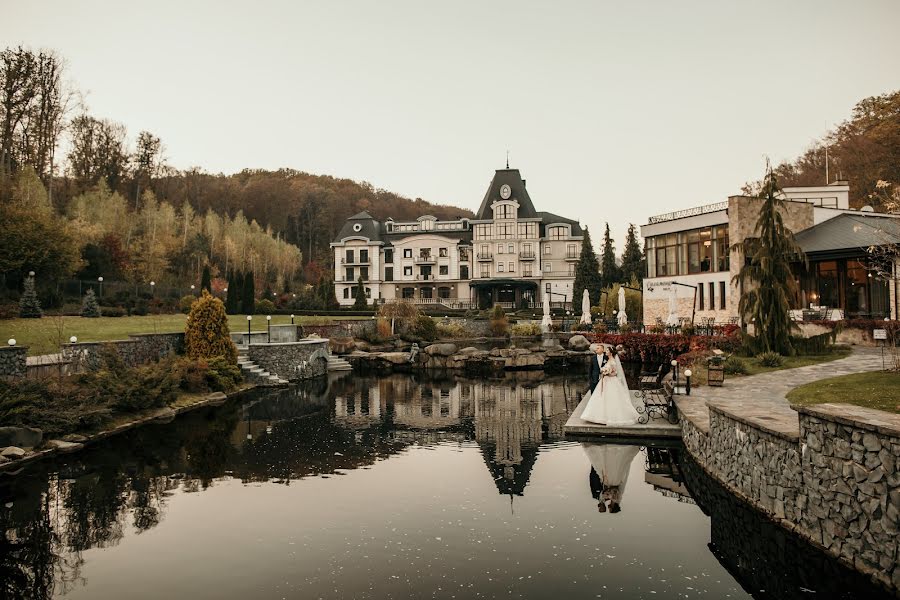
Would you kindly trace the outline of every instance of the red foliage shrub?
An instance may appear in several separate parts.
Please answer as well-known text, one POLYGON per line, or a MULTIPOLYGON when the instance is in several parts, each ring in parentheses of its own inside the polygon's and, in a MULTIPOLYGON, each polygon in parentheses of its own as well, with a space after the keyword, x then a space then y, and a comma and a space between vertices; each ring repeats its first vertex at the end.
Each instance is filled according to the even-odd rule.
POLYGON ((702 335, 688 336, 678 335, 633 333, 623 334, 585 334, 591 341, 613 345, 622 345, 626 353, 625 360, 636 361, 653 364, 668 362, 675 358, 690 352, 707 352, 717 348, 729 353, 737 351, 742 345, 739 327, 735 327, 729 335, 706 336, 702 335))

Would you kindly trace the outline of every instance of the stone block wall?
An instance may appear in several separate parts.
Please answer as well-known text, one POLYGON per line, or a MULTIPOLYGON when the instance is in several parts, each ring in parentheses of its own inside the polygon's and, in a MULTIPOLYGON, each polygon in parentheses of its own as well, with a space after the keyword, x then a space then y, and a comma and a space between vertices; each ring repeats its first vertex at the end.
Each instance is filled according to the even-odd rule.
POLYGON ((70 361, 74 372, 85 370, 95 369, 102 365, 102 356, 109 350, 115 351, 127 367, 134 367, 157 361, 171 354, 180 354, 184 352, 184 333, 175 333, 145 334, 131 335, 130 339, 124 340, 89 342, 82 342, 64 345, 62 354, 66 360, 70 361))
POLYGON ((328 339, 311 339, 290 343, 279 343, 252 345, 247 348, 247 355, 255 364, 267 371, 283 379, 290 380, 308 379, 324 375, 327 371, 328 339))
POLYGON ((772 520, 800 536, 852 568, 894 591, 900 590, 900 573, 897 534, 900 527, 900 477, 896 464, 900 456, 900 415, 840 404, 825 404, 799 409, 797 434, 791 434, 748 421, 720 405, 709 407, 709 424, 689 412, 679 411, 684 445, 696 462, 730 492, 764 513, 772 520))
POLYGON ((0 377, 12 377, 17 378, 26 376, 26 367, 27 347, 21 346, 4 346, 0 348, 0 377))

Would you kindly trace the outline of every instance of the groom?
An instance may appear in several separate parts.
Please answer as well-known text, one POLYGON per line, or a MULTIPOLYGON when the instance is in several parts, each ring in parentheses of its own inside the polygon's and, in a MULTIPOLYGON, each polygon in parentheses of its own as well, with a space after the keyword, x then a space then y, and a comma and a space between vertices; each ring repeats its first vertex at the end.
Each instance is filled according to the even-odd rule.
POLYGON ((590 389, 592 393, 599 383, 601 376, 601 370, 608 360, 605 351, 605 345, 600 343, 592 345, 595 353, 590 360, 590 369, 589 373, 590 383, 590 389))

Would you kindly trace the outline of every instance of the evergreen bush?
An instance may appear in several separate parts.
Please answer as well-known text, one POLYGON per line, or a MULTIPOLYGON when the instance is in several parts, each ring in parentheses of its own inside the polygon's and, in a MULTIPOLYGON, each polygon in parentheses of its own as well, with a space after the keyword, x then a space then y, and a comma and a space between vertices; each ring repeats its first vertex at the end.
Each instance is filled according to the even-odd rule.
POLYGON ((208 264, 203 267, 201 282, 201 290, 205 290, 211 292, 211 275, 209 266, 208 264))
POLYGON ((242 289, 242 294, 241 311, 245 314, 250 315, 254 314, 255 308, 255 299, 256 301, 254 276, 252 270, 244 274, 242 289))
POLYGON ((22 294, 19 303, 19 316, 22 318, 38 318, 42 317, 42 311, 38 297, 35 288, 34 277, 32 273, 25 280, 22 294))
POLYGON ((228 322, 223 303, 203 290, 201 297, 195 300, 192 306, 187 323, 185 335, 186 353, 188 357, 196 359, 210 359, 221 356, 230 364, 237 364, 237 350, 230 337, 228 322))
POLYGON ((748 369, 745 361, 739 357, 733 356, 729 356, 724 362, 724 373, 732 375, 743 375, 748 373, 748 369))
POLYGON ((275 305, 271 300, 263 298, 265 299, 258 300, 255 304, 255 313, 260 314, 267 315, 274 314, 275 310, 275 305))
POLYGON ((368 300, 365 293, 364 284, 361 275, 358 280, 357 285, 355 288, 355 301, 353 307, 356 310, 365 310, 368 306, 368 300))
POLYGON ((93 289, 88 289, 83 298, 81 312, 81 317, 93 318, 101 317, 101 309, 93 289))
POLYGON ((506 337, 508 334, 508 329, 509 325, 507 317, 502 306, 498 304, 491 310, 489 328, 493 336, 498 337, 506 337))

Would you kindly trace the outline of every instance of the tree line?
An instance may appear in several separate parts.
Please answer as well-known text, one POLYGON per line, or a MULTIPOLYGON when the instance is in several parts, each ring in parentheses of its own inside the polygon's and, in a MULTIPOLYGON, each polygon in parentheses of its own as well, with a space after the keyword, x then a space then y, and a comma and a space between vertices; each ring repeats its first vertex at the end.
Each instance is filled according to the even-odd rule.
POLYGON ((634 224, 630 224, 627 232, 624 249, 620 260, 616 259, 615 245, 611 236, 609 224, 606 222, 599 261, 595 252, 588 228, 585 227, 580 255, 575 267, 575 278, 573 286, 573 305, 579 307, 583 293, 587 288, 592 307, 600 305, 602 292, 611 290, 615 285, 628 285, 639 288, 643 280, 646 267, 643 250, 639 241, 637 228, 634 224))

